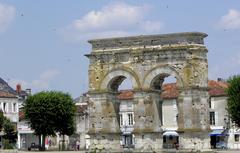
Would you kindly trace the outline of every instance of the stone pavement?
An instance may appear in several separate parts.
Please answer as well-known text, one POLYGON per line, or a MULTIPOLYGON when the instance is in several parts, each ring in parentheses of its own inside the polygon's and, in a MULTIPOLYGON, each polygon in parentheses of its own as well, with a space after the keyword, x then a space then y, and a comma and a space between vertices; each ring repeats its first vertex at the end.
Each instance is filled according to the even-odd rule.
MULTIPOLYGON (((37 153, 40 151, 26 151, 10 150, 0 150, 0 153, 37 153)), ((60 152, 63 153, 87 153, 87 151, 46 151, 42 152, 39 153, 58 153, 60 152)), ((240 150, 215 150, 211 152, 206 152, 209 153, 240 153, 240 150)), ((168 150, 169 151, 164 151, 164 153, 185 153, 184 151, 168 150)), ((191 150, 190 152, 188 151, 187 150, 186 153, 191 153, 191 150)), ((100 152, 103 153, 105 152, 100 152)))
POLYGON ((240 153, 240 150, 219 150, 216 152, 221 153, 240 153))

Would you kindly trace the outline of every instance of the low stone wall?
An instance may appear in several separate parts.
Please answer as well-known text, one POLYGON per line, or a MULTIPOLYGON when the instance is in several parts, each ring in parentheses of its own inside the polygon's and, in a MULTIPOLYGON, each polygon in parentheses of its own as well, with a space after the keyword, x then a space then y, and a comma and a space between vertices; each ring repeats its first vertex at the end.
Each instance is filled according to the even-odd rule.
POLYGON ((180 149, 186 149, 203 150, 209 150, 210 148, 210 139, 208 135, 208 132, 183 132, 185 133, 180 133, 179 137, 180 149))
POLYGON ((135 134, 135 150, 140 150, 144 152, 153 151, 151 152, 156 151, 156 152, 162 149, 162 142, 163 144, 162 134, 160 133, 144 133, 142 134, 135 134))
POLYGON ((16 149, 2 150, 0 148, 0 153, 17 153, 20 152, 16 149))
POLYGON ((90 143, 90 150, 121 150, 120 139, 120 135, 118 134, 111 133, 113 134, 104 134, 90 135, 91 138, 90 143))

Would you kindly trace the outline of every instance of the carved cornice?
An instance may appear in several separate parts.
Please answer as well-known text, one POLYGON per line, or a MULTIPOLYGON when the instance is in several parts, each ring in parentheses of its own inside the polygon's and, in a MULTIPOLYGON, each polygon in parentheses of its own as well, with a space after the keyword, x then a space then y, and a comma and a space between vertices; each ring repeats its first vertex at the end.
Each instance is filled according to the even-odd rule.
POLYGON ((197 52, 199 50, 192 50, 192 45, 190 46, 171 46, 159 49, 144 49, 134 50, 130 49, 122 51, 118 51, 98 52, 93 52, 90 54, 84 55, 87 56, 90 60, 90 64, 97 64, 97 63, 101 64, 122 63, 130 62, 134 63, 149 62, 161 62, 165 60, 172 59, 176 60, 197 59, 206 59, 206 50, 205 46, 198 46, 200 53, 194 53, 193 55, 193 52, 197 52))
POLYGON ((165 45, 182 44, 198 44, 202 45, 204 44, 203 40, 207 35, 208 34, 197 32, 185 32, 183 33, 161 34, 157 35, 144 35, 128 37, 120 37, 116 38, 98 39, 91 40, 87 41, 91 44, 92 44, 92 48, 93 52, 104 51, 113 49, 117 49, 126 47, 126 48, 138 46, 146 47, 149 46, 161 46, 165 45))

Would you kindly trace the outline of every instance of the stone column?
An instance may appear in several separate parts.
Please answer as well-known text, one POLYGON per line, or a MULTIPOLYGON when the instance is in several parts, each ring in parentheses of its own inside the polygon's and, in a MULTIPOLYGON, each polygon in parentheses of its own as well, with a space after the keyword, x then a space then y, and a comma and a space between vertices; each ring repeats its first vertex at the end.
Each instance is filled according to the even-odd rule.
POLYGON ((119 149, 120 143, 120 138, 119 117, 119 104, 116 98, 116 93, 112 93, 106 92, 104 93, 89 93, 90 98, 89 117, 89 130, 88 134, 89 134, 91 139, 90 144, 91 149, 95 149, 96 148, 101 149, 105 148, 106 149, 119 149))
POLYGON ((178 131, 180 135, 180 147, 187 148, 197 148, 193 146, 198 146, 198 149, 210 149, 210 140, 208 134, 210 132, 209 117, 209 108, 208 101, 209 97, 208 92, 208 70, 207 51, 206 47, 202 45, 202 46, 197 45, 194 47, 186 49, 186 59, 184 67, 181 70, 180 74, 184 84, 184 86, 179 89, 178 106, 179 111, 178 122, 179 127, 178 131))
POLYGON ((146 91, 135 91, 134 94, 134 121, 135 121, 133 134, 134 132, 135 136, 135 148, 140 150, 151 151, 157 151, 161 149, 162 147, 162 131, 161 124, 162 126, 161 118, 160 97, 160 93, 158 92, 146 91))
POLYGON ((210 132, 209 121, 208 99, 208 93, 207 89, 201 88, 203 89, 193 89, 189 90, 181 91, 180 97, 178 99, 179 114, 179 118, 178 123, 179 127, 178 131, 180 135, 180 147, 187 149, 187 148, 192 149, 190 148, 201 149, 209 149, 210 147, 210 140, 208 134, 210 132))

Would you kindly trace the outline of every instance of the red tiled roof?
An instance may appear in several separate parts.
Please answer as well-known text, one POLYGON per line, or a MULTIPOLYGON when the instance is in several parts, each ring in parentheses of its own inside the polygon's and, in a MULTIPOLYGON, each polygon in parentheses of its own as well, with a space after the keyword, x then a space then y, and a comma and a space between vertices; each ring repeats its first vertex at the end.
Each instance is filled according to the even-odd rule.
POLYGON ((130 90, 122 90, 124 91, 119 91, 121 92, 118 96, 117 98, 121 100, 126 100, 133 99, 133 97, 134 93, 130 90))
POLYGON ((0 97, 3 98, 16 98, 16 95, 13 94, 8 92, 0 91, 0 97))
POLYGON ((164 84, 163 87, 163 92, 161 94, 161 98, 166 99, 172 99, 177 98, 179 94, 177 88, 176 83, 167 83, 169 84, 164 84))
MULTIPOLYGON (((210 80, 209 82, 208 80, 209 94, 209 95, 214 97, 215 96, 226 96, 225 90, 228 86, 227 82, 210 80)), ((176 85, 176 83, 168 83, 163 85, 163 92, 161 93, 161 97, 164 99, 173 99, 177 98, 179 94, 176 85)), ((122 92, 118 95, 118 99, 122 100, 126 100, 133 99, 133 97, 134 93, 130 90, 125 90, 123 91, 119 91, 122 92)))
POLYGON ((228 88, 228 83, 223 81, 221 81, 209 80, 208 83, 208 87, 211 88, 226 88, 224 89, 228 88))
POLYGON ((209 91, 209 95, 212 96, 225 96, 227 95, 225 91, 227 89, 228 85, 226 82, 220 81, 209 80, 208 83, 209 91))

